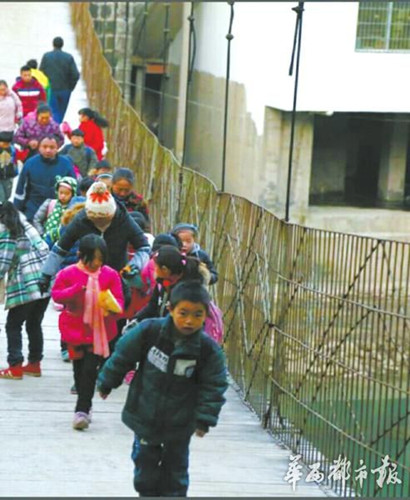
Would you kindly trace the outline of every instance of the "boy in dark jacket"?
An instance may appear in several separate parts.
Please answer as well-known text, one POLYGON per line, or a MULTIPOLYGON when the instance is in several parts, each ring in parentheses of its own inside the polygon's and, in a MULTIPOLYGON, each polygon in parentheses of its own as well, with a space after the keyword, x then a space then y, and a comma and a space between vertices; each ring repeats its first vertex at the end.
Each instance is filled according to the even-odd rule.
POLYGON ((0 203, 3 203, 10 198, 12 190, 13 179, 17 174, 17 164, 16 151, 13 145, 11 144, 13 140, 13 132, 5 131, 0 131, 0 203))
POLYGON ((211 278, 209 284, 211 285, 217 282, 218 278, 218 274, 208 254, 200 246, 195 240, 198 236, 198 229, 196 225, 187 223, 178 223, 173 227, 171 234, 179 238, 182 244, 182 251, 188 256, 196 257, 197 258, 206 265, 211 275, 211 278))
POLYGON ((227 388, 227 379, 224 358, 221 348, 203 332, 202 327, 206 317, 210 298, 205 288, 198 281, 185 281, 174 287, 170 299, 170 315, 166 318, 149 319, 129 328, 117 344, 114 352, 105 364, 98 378, 97 385, 101 397, 105 399, 112 389, 120 386, 126 373, 139 365, 139 372, 130 385, 127 399, 122 415, 123 422, 136 433, 131 456, 135 464, 134 477, 134 487, 141 496, 186 496, 189 483, 188 470, 189 445, 192 434, 202 438, 212 426, 216 426, 221 408, 225 401, 224 394, 227 388))

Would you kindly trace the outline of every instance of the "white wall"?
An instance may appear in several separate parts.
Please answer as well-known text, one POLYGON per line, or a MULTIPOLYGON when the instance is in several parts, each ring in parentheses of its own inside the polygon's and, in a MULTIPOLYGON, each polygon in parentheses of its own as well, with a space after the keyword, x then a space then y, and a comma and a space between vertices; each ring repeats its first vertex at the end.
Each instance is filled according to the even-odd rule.
MULTIPOLYGON (((355 52, 355 48, 358 8, 358 2, 305 2, 298 102, 298 111, 410 112, 408 85, 410 78, 410 53, 355 52)), ((293 77, 288 76, 296 17, 292 9, 298 2, 236 2, 234 6, 235 12, 231 58, 231 79, 245 84, 247 92, 247 106, 253 117, 260 133, 262 132, 265 106, 288 110, 292 109, 293 91, 293 77)), ((195 11, 195 23, 198 41, 196 69, 223 77, 226 73, 226 35, 228 31, 230 8, 226 2, 216 3, 202 2, 195 11)))

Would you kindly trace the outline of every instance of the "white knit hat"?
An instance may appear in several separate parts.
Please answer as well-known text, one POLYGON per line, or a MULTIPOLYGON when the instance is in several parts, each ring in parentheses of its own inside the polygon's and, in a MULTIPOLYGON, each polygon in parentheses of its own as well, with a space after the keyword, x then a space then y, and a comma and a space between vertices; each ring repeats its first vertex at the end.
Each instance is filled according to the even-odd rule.
POLYGON ((109 216, 114 214, 116 209, 116 204, 114 199, 110 192, 109 192, 105 183, 96 181, 92 184, 88 190, 86 194, 86 198, 85 209, 87 214, 91 214, 97 217, 104 217, 109 216))

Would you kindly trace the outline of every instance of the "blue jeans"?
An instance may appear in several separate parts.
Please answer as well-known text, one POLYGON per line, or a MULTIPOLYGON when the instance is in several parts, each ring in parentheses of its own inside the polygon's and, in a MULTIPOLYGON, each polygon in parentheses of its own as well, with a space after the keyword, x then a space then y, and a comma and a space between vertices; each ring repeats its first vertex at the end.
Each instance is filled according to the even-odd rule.
POLYGON ((25 321, 26 330, 28 335, 28 347, 29 351, 28 360, 31 363, 42 361, 43 353, 43 334, 41 324, 50 299, 48 296, 47 298, 39 299, 10 309, 8 312, 5 326, 7 338, 8 357, 7 360, 10 366, 24 362, 24 357, 22 353, 22 326, 25 321))
POLYGON ((66 111, 68 106, 71 93, 71 90, 51 90, 50 94, 50 107, 51 107, 54 120, 58 123, 62 123, 66 111))
POLYGON ((140 496, 157 497, 186 497, 189 483, 188 467, 189 463, 189 447, 190 437, 176 441, 170 441, 158 443, 147 442, 135 435, 131 457, 135 465, 134 474, 134 487, 140 496))

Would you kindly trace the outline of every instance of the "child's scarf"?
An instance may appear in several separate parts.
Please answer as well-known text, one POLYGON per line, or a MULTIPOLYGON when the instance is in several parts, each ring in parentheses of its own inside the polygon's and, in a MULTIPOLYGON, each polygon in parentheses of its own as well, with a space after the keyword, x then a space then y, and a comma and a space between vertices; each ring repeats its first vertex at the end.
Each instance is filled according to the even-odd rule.
POLYGON ((68 205, 64 205, 58 200, 56 200, 54 208, 47 218, 44 228, 44 235, 53 233, 52 232, 60 226, 61 222, 61 218, 64 211, 68 205))
POLYGON ((80 269, 88 275, 88 279, 85 294, 85 307, 83 319, 85 324, 88 324, 91 328, 93 332, 93 350, 94 354, 102 356, 106 359, 109 355, 109 348, 106 330, 105 328, 104 317, 102 308, 98 304, 98 299, 100 291, 99 278, 101 269, 95 272, 89 272, 83 265, 80 269))

